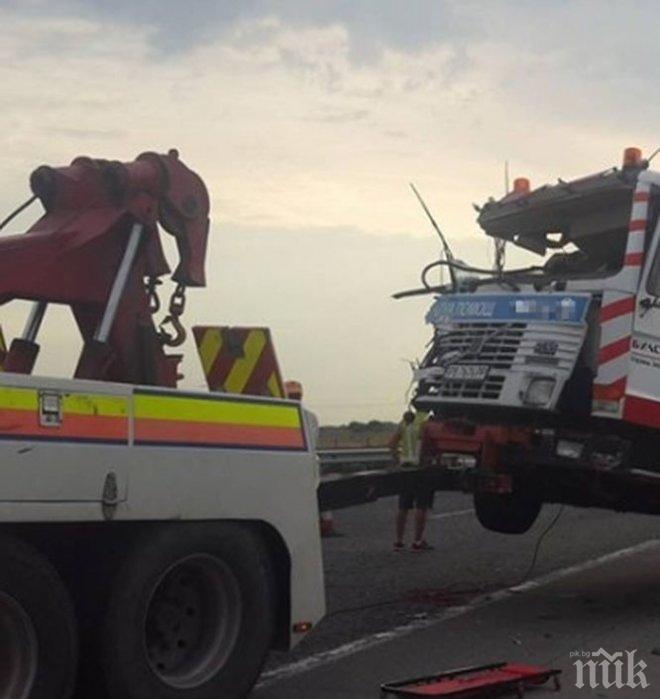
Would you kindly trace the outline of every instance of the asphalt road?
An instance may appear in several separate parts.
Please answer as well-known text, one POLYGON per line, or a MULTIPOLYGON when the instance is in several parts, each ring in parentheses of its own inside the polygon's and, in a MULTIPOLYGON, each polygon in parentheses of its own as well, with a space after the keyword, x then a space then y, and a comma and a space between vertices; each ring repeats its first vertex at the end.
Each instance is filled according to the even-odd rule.
MULTIPOLYGON (((274 655, 268 664, 262 686, 254 692, 255 699, 294 697, 290 684, 292 676, 307 697, 344 695, 316 692, 317 667, 333 667, 329 653, 340 648, 338 657, 356 655, 380 637, 396 636, 400 627, 442 625, 447 614, 468 604, 498 598, 499 591, 517 585, 523 580, 543 578, 549 574, 561 575, 563 570, 660 537, 660 518, 648 516, 566 508, 544 538, 533 571, 530 567, 537 541, 556 516, 559 506, 546 506, 531 532, 521 536, 498 535, 483 529, 474 516, 469 495, 446 493, 438 494, 426 538, 437 547, 428 553, 394 552, 392 548, 395 501, 390 499, 335 513, 336 527, 344 536, 323 540, 328 608, 328 616, 311 635, 289 654, 274 655)), ((492 630, 478 624, 454 624, 450 641, 481 650, 483 661, 493 660, 489 647, 482 648, 481 640, 492 630)), ((563 636, 576 642, 585 637, 585 616, 568 614, 563 615, 563 636)), ((590 605, 590 583, 574 583, 574 597, 584 596, 583 604, 590 605)), ((507 627, 507 638, 515 639, 526 630, 517 628, 514 614, 507 627)), ((660 566, 656 566, 656 588, 660 585, 660 566)), ((447 645, 447 637, 441 633, 439 643, 447 645)), ((539 628, 552 620, 540 620, 539 628)), ((387 676, 387 666, 380 671, 387 676)), ((492 622, 501 627, 502 620, 492 622)))

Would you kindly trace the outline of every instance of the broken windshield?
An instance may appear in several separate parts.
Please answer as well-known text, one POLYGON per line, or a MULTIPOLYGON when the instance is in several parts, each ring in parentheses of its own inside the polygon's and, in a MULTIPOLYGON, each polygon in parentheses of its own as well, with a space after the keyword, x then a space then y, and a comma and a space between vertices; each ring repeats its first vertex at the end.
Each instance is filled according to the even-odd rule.
POLYGON ((542 265, 542 273, 553 279, 589 278, 614 275, 621 267, 624 259, 633 193, 636 181, 624 172, 612 170, 569 183, 560 181, 555 185, 545 186, 527 194, 513 193, 498 201, 490 200, 481 208, 478 223, 487 235, 507 241, 547 259, 542 265))

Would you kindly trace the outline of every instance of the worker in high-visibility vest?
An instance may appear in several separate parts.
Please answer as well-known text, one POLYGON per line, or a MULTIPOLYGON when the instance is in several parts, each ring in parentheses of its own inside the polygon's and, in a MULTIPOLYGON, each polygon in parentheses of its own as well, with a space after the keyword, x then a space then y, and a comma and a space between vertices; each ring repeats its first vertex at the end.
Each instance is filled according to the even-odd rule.
MULTIPOLYGON (((400 494, 396 522, 396 530, 394 546, 395 552, 404 549, 404 538, 408 514, 411 509, 415 508, 414 527, 414 537, 411 547, 412 551, 427 551, 433 548, 424 538, 428 509, 432 508, 434 493, 433 489, 421 479, 421 483, 411 490, 400 494)), ((389 446, 397 463, 404 469, 419 469, 424 467, 423 458, 423 445, 425 425, 428 415, 420 412, 416 414, 409 410, 404 413, 402 421, 389 442, 389 446)))

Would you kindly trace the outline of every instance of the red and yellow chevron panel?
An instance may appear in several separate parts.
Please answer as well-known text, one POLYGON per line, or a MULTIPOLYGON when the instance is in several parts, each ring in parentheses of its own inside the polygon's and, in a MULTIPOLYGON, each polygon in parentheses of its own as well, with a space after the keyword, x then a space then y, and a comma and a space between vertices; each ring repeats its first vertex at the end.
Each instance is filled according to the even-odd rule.
POLYGON ((254 327, 195 326, 193 331, 205 376, 210 390, 239 394, 266 396, 279 398, 284 396, 283 385, 269 328, 254 327))
POLYGON ((39 411, 39 390, 24 388, 0 387, 0 439, 46 439, 56 441, 66 441, 128 443, 128 409, 129 399, 125 397, 104 395, 68 393, 61 395, 61 421, 58 425, 46 426, 40 424, 39 411))
POLYGON ((202 397, 191 394, 177 394, 147 390, 137 390, 134 395, 134 439, 136 445, 185 446, 283 450, 302 450, 306 448, 300 408, 296 405, 266 401, 254 401, 215 396, 202 397))

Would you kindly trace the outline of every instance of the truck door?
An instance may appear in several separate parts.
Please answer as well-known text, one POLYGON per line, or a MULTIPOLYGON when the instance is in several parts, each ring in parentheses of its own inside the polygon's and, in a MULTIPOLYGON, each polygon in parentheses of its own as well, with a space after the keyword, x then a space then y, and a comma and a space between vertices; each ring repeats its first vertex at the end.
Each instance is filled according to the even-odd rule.
POLYGON ((656 228, 647 252, 635 303, 633 332, 631 340, 631 361, 628 378, 627 393, 652 402, 657 402, 660 410, 660 240, 660 221, 656 228))
POLYGON ((121 502, 125 500, 127 488, 126 466, 129 436, 130 398, 126 395, 87 390, 83 387, 55 385, 35 385, 35 379, 22 379, 6 374, 0 380, 0 502, 121 502))

